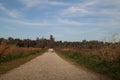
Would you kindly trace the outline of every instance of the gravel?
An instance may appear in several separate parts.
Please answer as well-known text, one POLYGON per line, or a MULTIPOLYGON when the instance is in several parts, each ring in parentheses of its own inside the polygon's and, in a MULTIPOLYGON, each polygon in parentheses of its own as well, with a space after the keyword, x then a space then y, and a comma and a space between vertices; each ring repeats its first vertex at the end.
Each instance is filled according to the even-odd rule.
POLYGON ((5 74, 0 77, 0 80, 104 80, 102 79, 98 76, 92 73, 82 69, 83 68, 79 68, 73 65, 59 57, 55 52, 51 52, 48 50, 49 51, 43 54, 44 55, 39 56, 36 58, 32 60, 27 63, 24 64, 19 67, 12 70, 5 74))

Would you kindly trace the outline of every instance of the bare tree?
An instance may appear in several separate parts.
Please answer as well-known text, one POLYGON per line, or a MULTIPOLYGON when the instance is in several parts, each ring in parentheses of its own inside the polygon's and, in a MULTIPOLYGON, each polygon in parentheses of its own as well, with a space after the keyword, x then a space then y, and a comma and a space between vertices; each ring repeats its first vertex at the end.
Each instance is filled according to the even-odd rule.
POLYGON ((112 33, 110 36, 110 42, 113 42, 114 43, 118 41, 118 33, 112 33))

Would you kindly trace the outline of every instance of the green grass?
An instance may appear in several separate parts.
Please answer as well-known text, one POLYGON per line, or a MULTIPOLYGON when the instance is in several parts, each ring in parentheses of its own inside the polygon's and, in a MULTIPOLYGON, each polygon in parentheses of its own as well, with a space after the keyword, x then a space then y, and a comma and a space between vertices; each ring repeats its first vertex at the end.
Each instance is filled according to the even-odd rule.
POLYGON ((118 61, 111 62, 107 62, 105 59, 101 59, 99 56, 91 54, 87 54, 78 52, 74 52, 68 51, 57 50, 57 53, 64 56, 69 59, 83 66, 87 67, 87 68, 99 73, 107 75, 115 79, 116 80, 120 80, 120 59, 119 57, 118 61))
POLYGON ((20 52, 13 54, 9 54, 5 56, 0 57, 0 63, 9 61, 17 59, 26 57, 32 55, 40 53, 41 52, 36 50, 34 51, 28 52, 22 51, 24 52, 20 52))
POLYGON ((11 54, 6 56, 1 57, 0 60, 0 75, 5 73, 12 69, 17 67, 20 66, 20 65, 25 63, 38 56, 43 54, 46 50, 47 49, 42 49, 44 50, 37 51, 33 51, 29 53, 19 53, 19 52, 15 54, 11 54))

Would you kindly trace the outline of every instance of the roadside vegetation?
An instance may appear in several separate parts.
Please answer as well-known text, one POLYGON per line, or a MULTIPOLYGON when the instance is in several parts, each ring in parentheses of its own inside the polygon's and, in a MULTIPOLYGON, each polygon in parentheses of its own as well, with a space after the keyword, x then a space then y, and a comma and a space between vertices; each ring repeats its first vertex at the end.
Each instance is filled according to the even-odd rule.
POLYGON ((45 49, 40 48, 36 48, 28 47, 30 48, 21 47, 17 47, 14 45, 9 45, 3 44, 5 45, 0 45, 0 74, 6 73, 8 71, 14 68, 19 66, 24 63, 25 63, 38 56, 42 54, 47 50, 45 49))
POLYGON ((119 49, 120 47, 113 48, 111 47, 105 47, 107 48, 96 49, 98 50, 94 49, 84 49, 86 48, 82 49, 68 48, 56 49, 56 51, 58 54, 59 55, 65 56, 66 58, 71 60, 81 65, 86 67, 87 68, 99 73, 103 74, 115 79, 116 80, 120 80, 120 51, 119 49))
POLYGON ((8 71, 14 68, 19 66, 24 63, 25 63, 38 56, 44 53, 49 47, 53 47, 54 41, 54 39, 52 35, 50 35, 50 39, 41 38, 37 37, 36 40, 28 39, 24 39, 14 38, 10 37, 6 39, 4 38, 0 38, 0 74, 6 73, 8 71))

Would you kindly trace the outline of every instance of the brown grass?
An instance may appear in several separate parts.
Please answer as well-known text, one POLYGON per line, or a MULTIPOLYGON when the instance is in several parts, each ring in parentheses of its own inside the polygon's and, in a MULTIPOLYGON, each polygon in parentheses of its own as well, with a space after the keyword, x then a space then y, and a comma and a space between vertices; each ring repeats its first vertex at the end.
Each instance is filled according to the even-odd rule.
POLYGON ((15 45, 0 45, 0 68, 0 75, 5 73, 14 68, 18 67, 20 65, 25 63, 38 56, 42 54, 46 51, 46 49, 36 48, 29 47, 31 48, 16 47, 15 45), (19 55, 24 55, 22 57, 19 55), (12 58, 10 57, 15 56, 12 58), (3 59, 5 60, 1 60, 1 59, 3 59))
POLYGON ((93 54, 99 56, 103 59, 109 62, 113 62, 119 59, 120 55, 120 46, 119 46, 115 48, 110 47, 106 47, 99 49, 86 49, 88 48, 84 49, 86 48, 77 49, 73 48, 75 49, 71 48, 65 48, 62 50, 66 51, 77 52, 85 54, 93 54))
POLYGON ((17 47, 14 45, 0 45, 0 57, 5 56, 9 54, 17 54, 19 51, 19 53, 23 53, 23 52, 27 54, 32 52, 35 51, 41 51, 43 49, 39 48, 35 48, 29 47, 30 48, 17 47))

